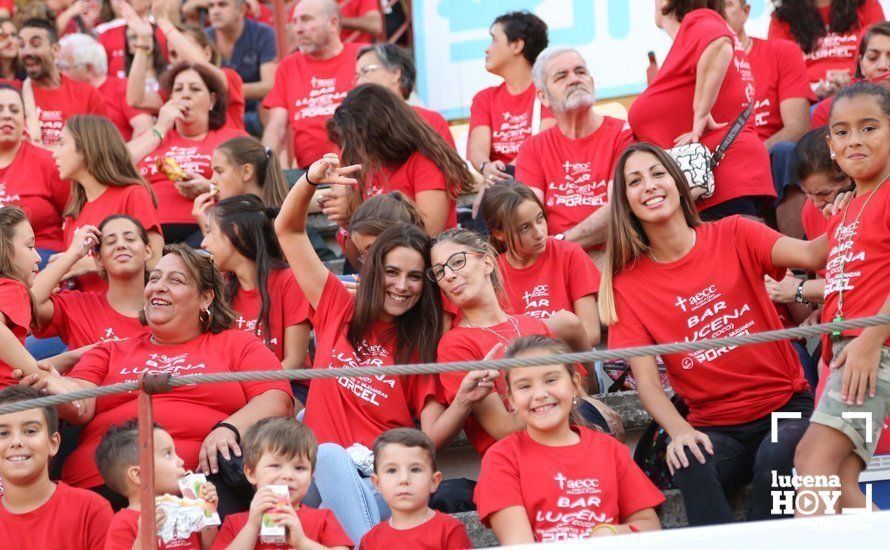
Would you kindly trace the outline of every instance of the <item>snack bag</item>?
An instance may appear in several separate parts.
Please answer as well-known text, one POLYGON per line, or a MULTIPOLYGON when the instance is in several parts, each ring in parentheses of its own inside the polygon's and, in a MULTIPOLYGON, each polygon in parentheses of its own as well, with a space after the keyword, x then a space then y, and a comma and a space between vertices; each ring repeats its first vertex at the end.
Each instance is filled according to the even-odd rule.
MULTIPOLYGON (((269 514, 264 514, 262 520, 260 535, 260 541, 266 544, 284 544, 287 540, 286 528, 282 525, 275 524, 269 514)), ((284 508, 289 506, 289 491, 287 486, 269 485, 269 489, 277 496, 276 507, 284 508)))
POLYGON ((156 497, 156 507, 164 512, 165 519, 159 527, 157 535, 160 540, 166 544, 176 540, 188 539, 192 533, 201 530, 204 519, 204 500, 184 499, 169 494, 156 497))
POLYGON ((219 526, 221 522, 220 518, 214 506, 200 498, 201 490, 201 486, 207 482, 205 474, 188 472, 187 475, 179 480, 179 485, 181 493, 184 499, 188 499, 199 500, 203 503, 203 507, 205 519, 201 529, 214 526, 219 526))
POLYGON ((157 163, 159 170, 165 173, 170 180, 174 182, 187 180, 188 178, 186 173, 175 159, 171 157, 166 157, 162 159, 158 159, 157 163))

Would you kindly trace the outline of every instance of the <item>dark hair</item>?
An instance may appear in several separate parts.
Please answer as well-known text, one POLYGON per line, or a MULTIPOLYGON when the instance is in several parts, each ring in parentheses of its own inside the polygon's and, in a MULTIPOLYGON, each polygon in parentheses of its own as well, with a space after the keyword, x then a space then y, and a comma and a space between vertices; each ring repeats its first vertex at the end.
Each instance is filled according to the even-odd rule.
POLYGON ((384 68, 390 72, 400 71, 399 86, 402 95, 404 99, 408 99, 413 91, 415 86, 416 78, 416 70, 413 59, 408 51, 394 44, 383 42, 379 42, 374 44, 362 47, 358 52, 357 59, 370 52, 375 54, 384 68))
MULTIPOLYGON (((5 405, 45 397, 37 390, 29 386, 13 385, 0 390, 0 405, 5 405)), ((45 406, 34 407, 40 409, 46 422, 48 434, 51 435, 59 431, 59 424, 58 413, 56 407, 52 405, 43 405, 45 406)))
POLYGON ((795 176, 799 182, 815 174, 825 174, 836 181, 840 181, 848 177, 831 157, 827 141, 829 134, 827 127, 823 126, 810 131, 802 137, 795 147, 794 154, 794 164, 795 176))
POLYGON ((837 93, 832 103, 829 115, 829 128, 831 124, 830 121, 839 103, 843 100, 852 99, 857 97, 868 96, 874 97, 878 102, 884 115, 890 117, 890 90, 881 85, 865 81, 860 81, 843 88, 837 93))
POLYGON ((774 8, 774 15, 776 19, 789 25, 792 36, 805 53, 812 53, 817 43, 818 39, 826 34, 826 26, 832 33, 845 33, 861 26, 857 11, 867 0, 832 0, 829 9, 829 19, 827 26, 814 0, 773 0, 774 8))
POLYGON ((350 91, 344 100, 327 122, 327 129, 330 139, 342 148, 342 165, 361 164, 363 168, 359 180, 363 192, 370 184, 375 174, 383 169, 401 166, 415 153, 419 153, 435 164, 445 177, 449 195, 453 198, 462 193, 470 192, 474 187, 474 180, 465 163, 452 147, 415 112, 406 102, 384 87, 374 84, 363 84, 350 91))
POLYGON ((485 190, 479 209, 489 233, 489 242, 500 255, 512 249, 516 238, 515 217, 516 211, 520 205, 526 201, 531 201, 540 207, 543 213, 545 209, 536 195, 529 187, 515 180, 506 180, 485 190), (504 241, 498 240, 493 234, 494 230, 504 232, 504 241))
MULTIPOLYGON (((406 224, 392 227, 380 234, 368 252, 368 258, 361 267, 360 277, 362 282, 358 288, 355 304, 355 311, 349 323, 347 339, 360 357, 365 354, 364 343, 367 333, 382 314, 385 297, 385 261, 387 254, 400 246, 420 253, 425 269, 430 266, 430 240, 423 230, 415 226, 406 224)), ((417 303, 409 310, 394 321, 396 336, 395 359, 397 363, 408 363, 416 351, 422 362, 435 362, 438 343, 443 330, 441 295, 438 286, 421 273, 423 286, 417 303)))
MULTIPOLYGON (((283 259, 283 255, 274 231, 271 214, 269 210, 257 196, 246 194, 223 199, 210 210, 210 219, 214 221, 238 253, 255 264, 256 287, 260 297, 261 304, 255 334, 261 334, 266 345, 270 345, 271 337, 269 315, 272 303, 267 286, 269 275, 273 270, 284 269, 288 267, 283 259)), ((230 276, 226 284, 226 296, 230 304, 239 290, 238 277, 230 276)))
POLYGON ((539 54, 548 46, 548 26, 543 20, 528 11, 522 10, 507 13, 498 17, 493 21, 492 26, 499 23, 510 44, 519 40, 524 41, 523 55, 531 66, 539 54))
MULTIPOLYGON (((138 420, 134 418, 123 423, 109 427, 95 450, 94 457, 97 468, 106 486, 119 494, 126 496, 126 469, 140 464, 140 450, 138 432, 138 420)), ((161 429, 156 424, 153 429, 161 429)))
POLYGON ((256 183, 262 190, 261 198, 266 207, 281 207, 288 190, 288 185, 281 168, 277 155, 255 138, 250 136, 240 136, 228 140, 217 146, 217 150, 223 153, 232 164, 239 166, 250 164, 253 168, 253 172, 256 183))
POLYGON ((21 223, 31 223, 23 210, 17 206, 0 207, 0 278, 13 279, 23 284, 27 288, 32 324, 38 319, 35 300, 24 278, 26 274, 19 273, 13 259, 15 253, 13 240, 15 236, 16 229, 21 223))
MULTIPOLYGON (((152 51, 150 64, 154 71, 155 78, 160 78, 163 73, 167 70, 168 64, 156 33, 152 33, 152 51)), ((124 36, 125 41, 124 52, 124 69, 127 76, 129 75, 134 58, 134 54, 130 52, 130 42, 125 31, 124 36)))
POLYGON ((243 464, 245 468, 255 469, 262 456, 267 453, 273 453, 279 455, 288 460, 299 457, 308 458, 314 471, 317 457, 318 443, 314 434, 306 425, 293 418, 286 417, 263 418, 251 426, 245 434, 241 447, 243 454, 243 464))
POLYGON ((371 197, 364 201, 351 216, 348 229, 350 233, 357 233, 377 237, 387 229, 399 224, 413 224, 421 229, 425 229, 423 221, 415 203, 400 191, 391 191, 391 192, 371 197))
POLYGON ((857 58, 856 67, 855 78, 860 79, 864 78, 861 67, 861 60, 864 56, 869 46, 870 41, 876 36, 890 37, 890 21, 883 21, 871 25, 863 36, 859 44, 859 50, 857 58))
POLYGON ((384 447, 391 444, 395 444, 410 448, 419 448, 425 451, 429 455, 430 463, 433 472, 437 471, 436 450, 432 441, 426 434, 419 430, 414 428, 401 427, 388 430, 379 435, 374 441, 372 447, 374 459, 374 471, 378 470, 380 453, 384 447))
POLYGON ((161 78, 161 85, 168 95, 172 94, 172 90, 176 79, 183 71, 192 70, 198 73, 210 93, 216 95, 216 100, 208 115, 208 126, 210 130, 216 130, 226 125, 227 117, 228 95, 225 85, 205 66, 197 63, 181 62, 168 70, 161 78))
POLYGON ((689 13, 695 10, 707 8, 717 12, 722 16, 726 13, 724 9, 725 4, 724 0, 667 0, 662 9, 662 15, 673 15, 678 21, 682 22, 683 18, 689 13))
MULTIPOLYGON (((149 245, 150 242, 147 231, 139 220, 132 216, 127 214, 112 214, 104 219, 97 227, 101 236, 101 234, 108 223, 120 219, 127 220, 135 226, 140 239, 145 245, 149 245)), ((107 273, 100 262, 99 274, 107 281, 107 273)), ((144 274, 144 281, 147 283, 149 275, 148 267, 148 263, 146 262, 144 274)), ((98 252, 101 248, 101 242, 96 245, 95 250, 98 252)))
POLYGON ((42 29, 47 32, 51 45, 57 44, 59 40, 59 35, 57 30, 55 24, 45 19, 35 17, 28 19, 22 23, 19 29, 20 31, 26 28, 33 28, 42 29))

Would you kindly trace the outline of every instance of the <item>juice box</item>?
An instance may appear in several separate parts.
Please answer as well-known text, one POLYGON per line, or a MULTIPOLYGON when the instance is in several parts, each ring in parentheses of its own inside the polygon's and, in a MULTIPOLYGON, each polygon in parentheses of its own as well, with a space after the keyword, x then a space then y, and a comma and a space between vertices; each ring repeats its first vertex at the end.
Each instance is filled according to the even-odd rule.
MULTIPOLYGON (((287 540, 286 528, 282 525, 276 525, 269 514, 264 514, 262 520, 260 535, 261 542, 268 544, 284 544, 287 540)), ((267 487, 277 496, 276 507, 287 507, 289 504, 289 491, 287 486, 271 485, 267 487)))
MULTIPOLYGON (((203 473, 190 473, 179 480, 179 487, 183 498, 188 499, 201 499, 201 486, 208 481, 203 473)), ((205 502, 204 509, 205 520, 200 529, 213 526, 219 526, 221 522, 219 515, 211 505, 205 502)))

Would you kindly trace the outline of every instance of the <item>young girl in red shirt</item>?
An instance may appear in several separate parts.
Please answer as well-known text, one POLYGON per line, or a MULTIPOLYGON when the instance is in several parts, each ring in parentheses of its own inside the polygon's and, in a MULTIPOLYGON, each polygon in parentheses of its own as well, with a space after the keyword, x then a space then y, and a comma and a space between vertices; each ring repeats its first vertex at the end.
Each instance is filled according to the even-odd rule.
MULTIPOLYGON (((589 427, 581 417, 578 404, 584 394, 580 379, 573 365, 555 364, 538 367, 518 367, 506 372, 505 377, 511 410, 525 425, 525 429, 518 431, 495 443, 483 459, 475 496, 480 519, 492 527, 501 545, 562 541, 661 529, 655 508, 666 499, 633 461, 627 448, 613 438, 589 427)), ((528 336, 512 341, 505 356, 510 358, 537 357, 568 353, 568 348, 559 341, 542 336, 528 336)))
POLYGON ((548 221, 541 202, 530 188, 514 180, 507 180, 486 190, 480 206, 480 211, 488 229, 490 242, 498 254, 498 267, 504 281, 504 289, 513 313, 526 314, 545 320, 562 309, 576 314, 583 324, 587 334, 589 347, 593 347, 599 342, 600 330, 595 294, 598 290, 600 276, 599 271, 581 246, 575 243, 548 236, 548 221))

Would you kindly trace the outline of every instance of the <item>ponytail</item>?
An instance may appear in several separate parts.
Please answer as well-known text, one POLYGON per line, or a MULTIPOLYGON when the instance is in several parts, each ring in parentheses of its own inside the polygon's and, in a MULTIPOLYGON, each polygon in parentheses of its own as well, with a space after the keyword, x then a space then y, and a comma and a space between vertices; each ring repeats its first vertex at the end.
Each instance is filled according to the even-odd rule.
POLYGON ((265 206, 277 208, 281 206, 288 192, 288 185, 277 156, 271 149, 262 145, 259 141, 252 137, 245 136, 229 139, 218 146, 217 150, 223 153, 233 165, 240 166, 248 164, 252 166, 255 182, 261 190, 261 198, 265 206))

